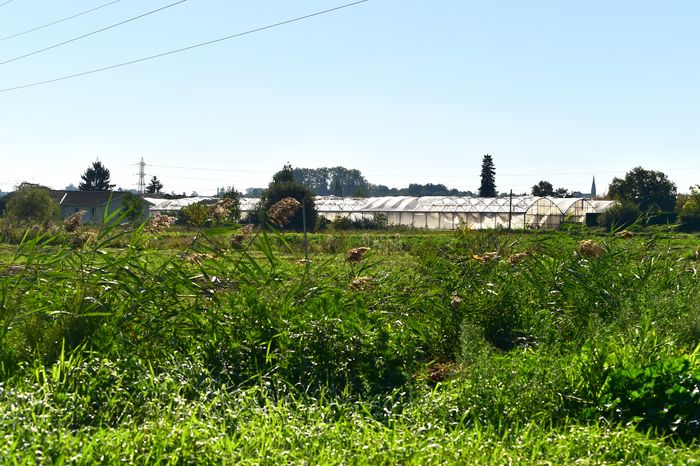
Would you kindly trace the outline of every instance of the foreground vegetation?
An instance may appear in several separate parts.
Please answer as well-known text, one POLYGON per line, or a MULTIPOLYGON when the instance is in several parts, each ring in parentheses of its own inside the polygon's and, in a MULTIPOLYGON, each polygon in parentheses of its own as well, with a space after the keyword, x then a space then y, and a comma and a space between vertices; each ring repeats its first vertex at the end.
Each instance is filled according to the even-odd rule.
POLYGON ((307 264, 301 235, 269 233, 257 230, 154 232, 109 227, 95 233, 81 230, 59 236, 28 236, 21 244, 0 248, 0 456, 6 464, 123 462, 172 464, 211 463, 438 464, 442 463, 521 464, 692 464, 700 459, 696 441, 700 428, 700 364, 696 358, 700 341, 700 239, 659 229, 630 237, 576 230, 511 234, 497 231, 341 233, 311 235, 307 264))

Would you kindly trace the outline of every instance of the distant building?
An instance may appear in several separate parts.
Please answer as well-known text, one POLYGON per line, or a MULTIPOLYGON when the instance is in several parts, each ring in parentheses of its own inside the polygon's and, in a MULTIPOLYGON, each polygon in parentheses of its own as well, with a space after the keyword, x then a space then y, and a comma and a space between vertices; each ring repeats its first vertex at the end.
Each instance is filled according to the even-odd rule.
MULTIPOLYGON (((61 216, 65 218, 79 211, 86 212, 82 218, 82 223, 101 223, 105 216, 122 209, 126 192, 106 191, 79 191, 57 190, 50 190, 49 195, 59 204, 61 211, 61 216)), ((142 199, 143 205, 143 219, 148 218, 150 203, 142 199)))
POLYGON ((583 193, 579 191, 574 191, 570 194, 574 197, 578 198, 593 199, 597 196, 597 192, 595 180, 594 176, 593 179, 590 193, 583 193))

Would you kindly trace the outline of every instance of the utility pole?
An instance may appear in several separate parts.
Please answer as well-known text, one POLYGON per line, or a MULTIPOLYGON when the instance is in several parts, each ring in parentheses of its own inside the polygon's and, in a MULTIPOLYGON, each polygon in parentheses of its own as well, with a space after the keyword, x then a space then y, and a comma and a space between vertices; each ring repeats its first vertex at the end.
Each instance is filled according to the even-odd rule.
POLYGON ((145 165, 146 165, 142 157, 140 162, 138 163, 139 169, 138 177, 139 176, 138 186, 137 190, 139 194, 144 194, 145 192, 145 165))
POLYGON ((509 209, 508 224, 508 228, 509 232, 511 230, 512 222, 512 204, 513 192, 511 188, 509 196, 509 209))

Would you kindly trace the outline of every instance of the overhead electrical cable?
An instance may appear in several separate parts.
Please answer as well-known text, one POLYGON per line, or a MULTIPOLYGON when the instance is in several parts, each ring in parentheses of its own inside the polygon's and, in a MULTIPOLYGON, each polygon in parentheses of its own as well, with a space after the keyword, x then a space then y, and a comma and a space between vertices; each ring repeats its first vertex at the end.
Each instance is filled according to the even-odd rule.
POLYGON ((72 19, 89 13, 106 7, 119 2, 122 0, 114 0, 112 1, 101 5, 88 10, 83 11, 67 17, 30 29, 14 34, 4 37, 0 38, 0 42, 30 33, 72 19))
POLYGON ((117 64, 57 78, 22 85, 8 88, 0 89, 0 92, 7 92, 51 83, 96 73, 130 65, 162 57, 201 47, 243 36, 248 35, 300 21, 364 3, 370 0, 361 0, 329 9, 294 18, 277 23, 208 41, 158 54, 117 64))
POLYGON ((189 0, 179 0, 154 10, 148 12, 125 20, 86 34, 52 45, 38 50, 0 62, 0 65, 4 65, 39 53, 53 49, 88 37, 114 28, 122 25, 142 18, 162 11, 188 1, 189 0))
POLYGON ((236 172, 253 173, 269 173, 270 171, 274 171, 273 169, 269 170, 250 170, 232 169, 216 168, 194 167, 177 166, 159 165, 148 164, 149 167, 160 168, 178 169, 189 170, 202 170, 206 171, 227 172, 231 172, 238 173, 236 172))
POLYGON ((8 0, 2 3, 0 3, 0 7, 8 4, 12 2, 14 0, 8 0))

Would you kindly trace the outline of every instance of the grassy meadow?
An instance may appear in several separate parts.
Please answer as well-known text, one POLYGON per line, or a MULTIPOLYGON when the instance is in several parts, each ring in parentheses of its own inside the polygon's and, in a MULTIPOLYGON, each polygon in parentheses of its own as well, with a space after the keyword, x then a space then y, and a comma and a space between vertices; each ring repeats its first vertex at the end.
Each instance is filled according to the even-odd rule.
POLYGON ((576 227, 544 232, 467 231, 439 232, 406 231, 317 233, 309 237, 309 262, 305 261, 301 234, 234 229, 150 231, 144 226, 131 231, 118 227, 53 234, 34 234, 0 246, 0 461, 4 464, 489 464, 691 464, 699 462, 700 405, 700 237, 675 233, 660 227, 625 236, 576 227))

